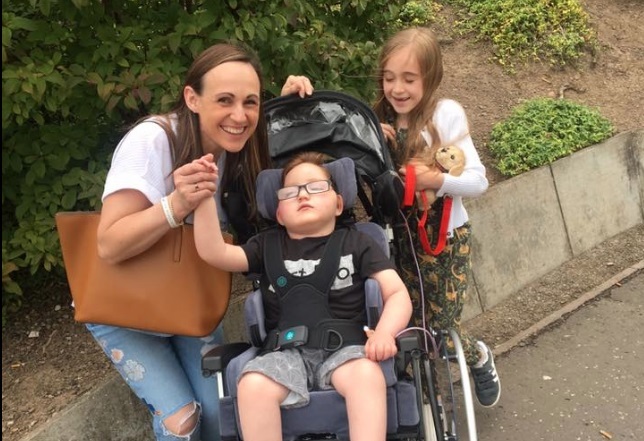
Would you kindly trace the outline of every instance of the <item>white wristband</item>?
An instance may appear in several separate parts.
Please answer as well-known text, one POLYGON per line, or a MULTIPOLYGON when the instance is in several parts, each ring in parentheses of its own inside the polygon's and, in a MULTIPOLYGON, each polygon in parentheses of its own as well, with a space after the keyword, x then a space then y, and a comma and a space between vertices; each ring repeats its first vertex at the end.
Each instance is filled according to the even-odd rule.
POLYGON ((178 228, 181 224, 176 222, 173 211, 167 196, 164 196, 161 200, 161 204, 167 221, 171 228, 178 228))

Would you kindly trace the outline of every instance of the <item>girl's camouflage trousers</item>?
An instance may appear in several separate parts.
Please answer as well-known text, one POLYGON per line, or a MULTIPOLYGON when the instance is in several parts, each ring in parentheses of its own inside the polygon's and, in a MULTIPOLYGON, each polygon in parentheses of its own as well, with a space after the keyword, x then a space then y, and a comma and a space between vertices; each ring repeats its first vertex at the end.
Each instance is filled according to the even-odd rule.
MULTIPOLYGON (((470 272, 470 243, 471 227, 469 222, 451 232, 447 239, 445 247, 437 256, 425 253, 418 236, 417 223, 414 209, 407 213, 409 227, 400 224, 394 227, 396 262, 400 274, 410 293, 414 310, 412 318, 415 326, 426 328, 426 323, 430 328, 445 330, 451 328, 456 330, 461 338, 467 364, 471 366, 479 360, 479 354, 475 340, 461 329, 461 319, 470 272)), ((435 211, 433 207, 426 228, 428 238, 433 248, 436 244, 440 218, 440 209, 435 211)), ((453 344, 450 340, 448 347, 453 350, 453 344)), ((437 202, 442 201, 441 197, 437 202)))

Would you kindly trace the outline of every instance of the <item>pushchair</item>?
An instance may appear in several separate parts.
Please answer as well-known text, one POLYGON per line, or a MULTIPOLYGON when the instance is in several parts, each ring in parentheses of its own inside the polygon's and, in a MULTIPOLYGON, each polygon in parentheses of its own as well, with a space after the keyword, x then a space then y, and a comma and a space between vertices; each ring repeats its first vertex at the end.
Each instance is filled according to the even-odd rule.
MULTIPOLYGON (((379 122, 370 108, 360 101, 341 92, 317 91, 311 96, 303 99, 295 96, 280 97, 267 101, 265 107, 269 138, 270 153, 275 165, 280 167, 297 152, 312 150, 323 153, 334 159, 328 166, 345 202, 345 210, 340 221, 355 223, 355 227, 372 235, 388 254, 397 252, 392 247, 391 224, 402 220, 399 209, 403 191, 403 185, 394 168, 379 122), (364 220, 357 221, 357 199, 361 202, 364 220)), ((458 335, 454 331, 412 328, 398 337, 399 353, 395 358, 381 362, 387 385, 387 440, 477 440, 472 398, 467 367, 458 335), (446 342, 447 336, 453 340, 455 355, 448 354, 446 342), (457 366, 459 371, 453 375, 450 365, 457 366), (457 381, 460 376, 461 390, 457 392, 457 381)), ((217 375, 220 397, 220 426, 223 440, 241 440, 236 402, 237 377, 243 365, 259 351, 267 334, 263 326, 263 309, 260 290, 255 290, 246 300, 244 311, 247 335, 250 343, 234 343, 215 348, 202 358, 203 375, 217 375)), ((285 440, 331 439, 348 439, 348 420, 343 398, 334 390, 312 391, 310 404, 302 408, 282 410, 283 436, 285 440)), ((277 201, 275 193, 280 184, 279 173, 269 170, 261 173, 257 183, 258 210, 263 217, 273 221, 277 201)), ((366 285, 365 301, 369 327, 374 328, 383 304, 376 282, 366 285)))

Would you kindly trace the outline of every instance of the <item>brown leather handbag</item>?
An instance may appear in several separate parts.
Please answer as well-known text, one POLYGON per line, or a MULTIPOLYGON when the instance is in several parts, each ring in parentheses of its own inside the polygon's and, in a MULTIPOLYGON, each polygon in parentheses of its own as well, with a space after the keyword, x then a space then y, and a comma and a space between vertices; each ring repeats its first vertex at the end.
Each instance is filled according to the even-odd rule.
MULTIPOLYGON (((210 334, 223 319, 229 303, 232 277, 231 273, 212 267, 200 258, 196 250, 192 225, 183 225, 169 231, 155 244, 143 253, 116 264, 110 264, 98 256, 97 245, 97 230, 100 216, 99 212, 59 212, 55 217, 68 281, 75 308, 75 320, 84 323, 96 323, 169 334, 200 337, 210 334)), ((225 240, 231 241, 229 234, 225 240)))

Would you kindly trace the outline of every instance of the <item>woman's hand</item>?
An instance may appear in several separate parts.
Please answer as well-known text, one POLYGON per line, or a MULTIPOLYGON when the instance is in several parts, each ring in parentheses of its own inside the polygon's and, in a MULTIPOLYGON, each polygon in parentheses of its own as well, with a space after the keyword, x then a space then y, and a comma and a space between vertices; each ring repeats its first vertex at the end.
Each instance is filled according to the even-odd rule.
POLYGON ((289 75, 284 84, 281 91, 281 96, 289 95, 296 93, 302 98, 313 93, 313 87, 311 82, 309 78, 305 76, 299 76, 289 75))
POLYGON ((188 216, 202 201, 213 196, 217 188, 218 171, 212 154, 207 154, 202 157, 180 167, 173 172, 173 176, 175 188, 171 195, 171 200, 174 213, 178 220, 181 220, 188 216))

